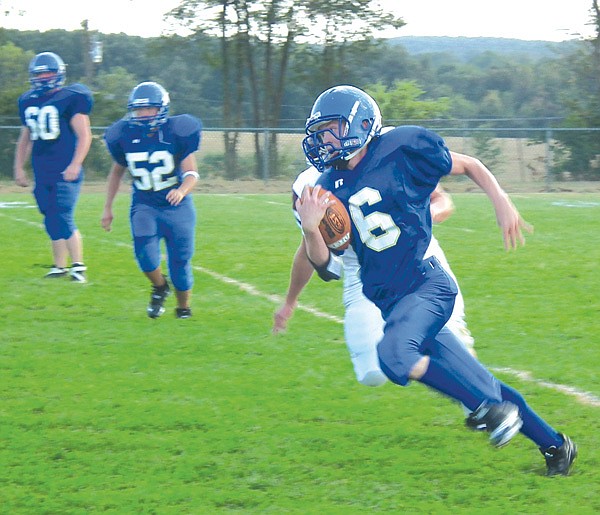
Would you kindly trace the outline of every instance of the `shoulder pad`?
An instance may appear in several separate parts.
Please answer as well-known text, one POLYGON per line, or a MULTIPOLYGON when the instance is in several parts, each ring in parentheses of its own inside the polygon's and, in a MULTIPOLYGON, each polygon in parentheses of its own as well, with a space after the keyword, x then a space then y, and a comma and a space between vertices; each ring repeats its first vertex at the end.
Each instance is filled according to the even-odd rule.
POLYGON ((82 84, 78 83, 77 83, 72 84, 67 86, 64 86, 63 89, 69 91, 89 96, 91 97, 92 95, 92 91, 86 86, 82 84))
POLYGON ((19 98, 18 102, 20 103, 25 101, 31 97, 33 92, 33 90, 27 90, 29 91, 24 92, 19 98))
POLYGON ((384 131, 379 137, 374 140, 374 159, 380 160, 393 153, 399 150, 414 155, 418 155, 428 161, 439 160, 441 165, 450 159, 448 150, 442 137, 436 133, 423 127, 410 125, 396 127, 392 129, 384 131))
POLYGON ((197 118, 191 115, 187 114, 182 114, 180 115, 176 115, 169 118, 171 126, 173 133, 179 136, 185 137, 200 132, 202 128, 202 122, 197 118))
POLYGON ((120 119, 107 128, 104 134, 104 139, 109 145, 115 142, 120 138, 123 133, 123 129, 129 125, 125 119, 120 119))

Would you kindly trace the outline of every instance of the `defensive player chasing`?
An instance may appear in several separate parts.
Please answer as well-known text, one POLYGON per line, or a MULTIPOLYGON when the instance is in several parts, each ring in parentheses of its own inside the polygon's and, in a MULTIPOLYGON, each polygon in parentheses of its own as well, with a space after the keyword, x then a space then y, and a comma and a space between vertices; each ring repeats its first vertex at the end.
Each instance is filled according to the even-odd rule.
POLYGON ((177 300, 176 318, 191 318, 190 298, 194 279, 191 264, 194 250, 196 214, 191 193, 198 179, 197 165, 195 153, 199 149, 201 134, 201 121, 189 114, 168 117, 170 101, 168 92, 156 82, 142 82, 135 87, 130 94, 127 106, 128 115, 108 128, 105 134, 105 142, 114 161, 107 182, 107 196, 101 223, 105 230, 110 231, 113 218, 112 206, 124 173, 128 169, 132 177, 132 198, 130 212, 130 221, 136 259, 140 268, 152 284, 152 293, 146 314, 151 318, 157 318, 165 312, 164 303, 170 292, 169 280, 162 274, 160 242, 164 239, 166 247, 169 276, 174 286, 177 300))
POLYGON ((89 117, 93 104, 91 91, 81 83, 64 86, 66 75, 66 65, 56 53, 42 52, 33 58, 29 66, 29 75, 32 89, 22 95, 18 101, 20 118, 23 125, 16 147, 14 163, 14 175, 16 184, 27 188, 28 182, 24 168, 25 162, 31 154, 35 184, 33 193, 40 211, 44 217, 45 229, 52 243, 53 265, 45 277, 50 279, 69 275, 74 282, 86 283, 82 238, 74 220, 74 212, 84 175, 82 165, 91 145, 92 137, 89 117), (71 267, 67 268, 69 256, 71 260, 71 267))
POLYGON ((319 197, 319 185, 335 194, 349 211, 352 221, 352 246, 358 257, 364 294, 381 310, 385 322, 384 335, 377 348, 381 369, 390 380, 402 386, 416 380, 457 400, 473 411, 473 419, 486 425, 492 444, 499 447, 508 443, 519 431, 536 443, 545 457, 548 475, 567 474, 577 454, 577 447, 566 435, 559 433, 534 412, 518 392, 497 379, 462 346, 453 333, 444 327, 452 312, 457 292, 457 285, 435 257, 424 258, 431 238, 431 219, 429 200, 441 177, 449 173, 467 175, 486 191, 497 191, 491 197, 507 248, 515 248, 524 241, 520 229, 528 227, 508 197, 499 186, 491 173, 475 158, 449 151, 441 137, 421 127, 402 126, 380 135, 381 116, 376 102, 363 91, 351 86, 336 86, 325 91, 316 100, 306 124, 307 137, 302 141, 306 156, 317 169, 323 172, 314 190, 305 189, 296 206, 302 225, 308 257, 321 276, 335 278, 337 274, 334 260, 318 229, 329 200, 326 195, 319 197))

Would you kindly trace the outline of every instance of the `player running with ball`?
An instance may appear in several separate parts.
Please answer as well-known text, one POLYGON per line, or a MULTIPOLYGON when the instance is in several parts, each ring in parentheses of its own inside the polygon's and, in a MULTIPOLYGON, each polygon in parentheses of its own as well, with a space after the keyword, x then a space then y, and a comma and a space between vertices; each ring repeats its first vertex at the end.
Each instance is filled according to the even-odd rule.
MULTIPOLYGON (((559 433, 536 414, 517 391, 498 380, 462 346, 453 333, 444 328, 454 308, 457 285, 435 257, 424 258, 431 239, 431 218, 429 198, 443 176, 449 174, 464 174, 475 180, 486 192, 496 181, 492 174, 476 159, 449 151, 441 137, 421 127, 402 126, 381 134, 381 114, 375 101, 363 91, 351 86, 337 86, 324 91, 316 100, 306 124, 307 137, 303 141, 304 152, 311 163, 323 173, 312 191, 305 189, 296 207, 301 220, 308 257, 321 276, 330 273, 331 253, 317 228, 327 208, 325 196, 319 197, 319 185, 332 192, 345 206, 352 218, 352 244, 358 258, 364 295, 379 308, 385 321, 384 335, 377 348, 381 369, 392 382, 403 385, 416 380, 460 402, 473 411, 473 419, 486 424, 492 445, 504 446, 520 431, 537 445, 545 457, 548 475, 567 474, 577 454, 577 447, 566 435, 559 433)), ((523 240, 521 229, 527 227, 507 195, 498 185, 492 200, 507 248, 514 248, 523 240)))

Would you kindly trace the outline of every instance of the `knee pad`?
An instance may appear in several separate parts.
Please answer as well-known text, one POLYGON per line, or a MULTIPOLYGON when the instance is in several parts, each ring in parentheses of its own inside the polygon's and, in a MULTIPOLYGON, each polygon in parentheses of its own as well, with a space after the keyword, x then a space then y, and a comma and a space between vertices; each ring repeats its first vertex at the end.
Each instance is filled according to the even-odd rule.
POLYGON ((405 386, 409 383, 409 375, 412 368, 417 360, 404 359, 399 355, 397 347, 393 340, 384 338, 377 346, 377 350, 381 369, 388 379, 397 384, 405 386))
POLYGON ((44 220, 46 231, 50 238, 54 241, 62 239, 68 240, 77 228, 74 221, 72 211, 65 212, 58 212, 46 213, 44 220))
POLYGON ((158 241, 155 237, 134 237, 134 249, 136 260, 140 269, 144 272, 150 272, 157 269, 160 265, 161 256, 160 255, 160 245, 158 241))
POLYGON ((171 281, 176 289, 179 291, 184 291, 191 290, 194 282, 193 273, 190 261, 177 261, 173 262, 169 261, 169 274, 171 281))

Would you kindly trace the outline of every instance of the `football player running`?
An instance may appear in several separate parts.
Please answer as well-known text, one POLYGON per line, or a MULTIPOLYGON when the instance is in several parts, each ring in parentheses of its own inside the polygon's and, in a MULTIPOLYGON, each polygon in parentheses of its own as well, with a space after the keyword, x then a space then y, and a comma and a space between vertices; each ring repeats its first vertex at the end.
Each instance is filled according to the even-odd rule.
POLYGON ((101 224, 109 232, 114 218, 112 206, 125 170, 129 170, 132 178, 132 196, 130 210, 130 222, 136 260, 139 267, 152 284, 151 298, 146 311, 149 317, 155 319, 165 312, 164 302, 170 293, 169 279, 162 273, 160 242, 165 241, 169 277, 174 287, 177 301, 175 316, 182 319, 190 318, 192 314, 190 304, 192 287, 194 281, 191 262, 194 252, 196 214, 191 193, 199 178, 195 153, 199 149, 202 125, 200 120, 188 114, 168 116, 170 101, 168 92, 157 82, 142 82, 131 91, 127 105, 128 115, 109 127, 104 136, 107 147, 114 161, 107 180, 107 194, 101 224))
POLYGON ((84 176, 82 165, 90 149, 92 138, 89 115, 93 106, 92 92, 81 83, 64 86, 66 78, 66 66, 60 56, 51 52, 43 52, 36 55, 29 64, 29 78, 32 88, 18 98, 19 114, 23 125, 16 146, 14 162, 14 178, 17 185, 27 187, 29 183, 24 167, 30 155, 34 177, 34 194, 38 207, 44 218, 45 229, 51 241, 53 264, 45 278, 70 277, 74 282, 85 283, 87 269, 84 263, 82 237, 75 223, 74 214, 84 176), (68 258, 72 263, 68 269, 68 258))
POLYGON ((567 436, 556 431, 532 410, 520 393, 498 380, 464 348, 453 333, 444 327, 451 315, 457 293, 457 285, 435 257, 424 258, 431 239, 431 217, 429 199, 443 175, 465 174, 487 193, 494 207, 507 250, 524 243, 522 229, 530 229, 490 171, 478 159, 450 151, 440 135, 421 127, 403 125, 381 135, 381 116, 376 102, 365 92, 352 86, 343 85, 328 89, 316 99, 306 125, 307 136, 303 141, 304 154, 322 174, 313 190, 305 189, 296 205, 301 222, 308 257, 320 276, 337 278, 332 256, 317 227, 327 208, 323 197, 319 198, 319 186, 333 192, 349 211, 352 221, 352 246, 358 258, 364 295, 379 308, 385 321, 384 335, 377 347, 381 369, 392 382, 403 386, 416 380, 460 402, 472 411, 472 420, 485 424, 492 444, 498 447, 505 445, 520 431, 537 445, 545 458, 548 475, 568 474, 577 453, 577 447, 567 436))
MULTIPOLYGON (((331 256, 343 274, 344 287, 343 300, 345 308, 344 323, 345 339, 358 383, 368 386, 379 386, 387 382, 387 378, 380 369, 376 346, 383 336, 384 321, 378 308, 364 296, 359 275, 360 269, 356 255, 350 246, 341 256, 331 256)), ((304 240, 302 240, 294 256, 290 276, 290 281, 284 303, 274 314, 273 334, 283 332, 297 305, 300 294, 311 278, 314 270, 306 254, 304 240)), ((469 351, 475 355, 473 339, 466 325, 463 299, 459 288, 452 315, 447 324, 469 351)), ((451 215, 454 208, 451 198, 441 187, 437 187, 431 195, 431 204, 432 220, 436 223, 441 223, 451 215)), ((294 205, 306 186, 314 186, 320 175, 318 170, 311 166, 298 175, 292 186, 292 197, 294 205)), ((435 255, 452 275, 452 271, 438 242, 433 235, 426 256, 435 255)), ((297 223, 301 223, 294 206, 293 208, 297 223)))

